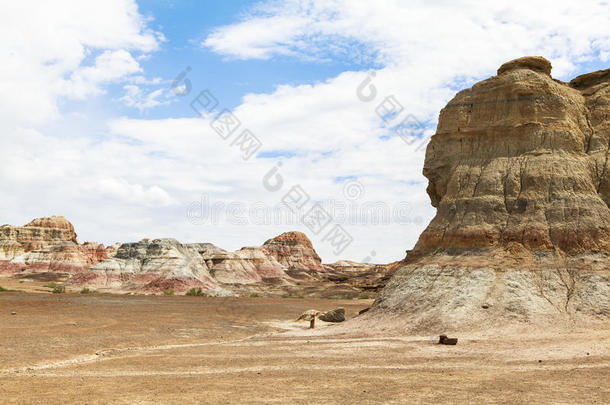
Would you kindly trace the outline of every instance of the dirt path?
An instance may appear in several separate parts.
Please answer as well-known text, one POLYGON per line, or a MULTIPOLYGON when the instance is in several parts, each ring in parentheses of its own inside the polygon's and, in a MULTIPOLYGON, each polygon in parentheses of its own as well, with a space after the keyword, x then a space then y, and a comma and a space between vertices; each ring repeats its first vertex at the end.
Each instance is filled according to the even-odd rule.
POLYGON ((213 342, 205 343, 181 344, 133 347, 99 350, 95 353, 90 355, 81 356, 64 360, 43 363, 15 369, 6 369, 0 370, 0 375, 6 375, 24 373, 30 373, 41 370, 56 369, 113 359, 125 358, 138 356, 144 353, 151 353, 157 351, 161 351, 175 349, 200 347, 205 346, 216 346, 240 342, 252 337, 226 342, 217 343, 213 342))

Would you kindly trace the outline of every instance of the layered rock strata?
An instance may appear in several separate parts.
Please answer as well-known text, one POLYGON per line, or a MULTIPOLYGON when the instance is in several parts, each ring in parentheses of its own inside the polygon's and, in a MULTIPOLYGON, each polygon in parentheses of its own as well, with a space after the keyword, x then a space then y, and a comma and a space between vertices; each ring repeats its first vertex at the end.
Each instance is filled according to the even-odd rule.
POLYGON ((504 324, 506 320, 543 321, 588 319, 607 320, 610 312, 610 69, 587 74, 566 83, 551 78, 551 63, 540 57, 525 57, 504 64, 494 76, 458 93, 440 113, 437 131, 428 144, 423 172, 429 181, 427 192, 437 212, 398 272, 376 301, 375 308, 396 311, 410 320, 414 328, 469 325, 488 323, 504 324))
POLYGON ((108 250, 101 244, 94 242, 86 242, 82 245, 78 243, 76 234, 73 226, 66 218, 59 216, 36 219, 21 227, 6 225, 0 226, 0 273, 32 272, 47 272, 76 273, 84 270, 104 260, 113 254, 113 250, 108 250))
POLYGON ((134 290, 163 291, 171 289, 177 292, 185 291, 191 288, 201 288, 216 295, 229 295, 228 291, 219 287, 218 281, 213 278, 206 263, 206 257, 210 257, 219 249, 211 244, 181 244, 174 239, 145 239, 139 242, 122 244, 117 250, 114 256, 76 275, 70 280, 70 284, 125 291, 134 290))
POLYGON ((93 242, 78 243, 72 224, 63 217, 39 218, 22 227, 0 226, 0 274, 23 277, 33 273, 49 273, 45 276, 69 277, 67 283, 75 288, 87 287, 110 292, 146 292, 155 293, 170 292, 181 294, 193 288, 201 288, 207 295, 264 295, 338 297, 359 297, 364 290, 374 292, 379 289, 381 279, 386 282, 388 272, 381 266, 342 262, 330 265, 323 265, 310 240, 302 232, 287 232, 266 241, 262 246, 246 247, 233 252, 225 250, 208 243, 183 244, 174 239, 144 239, 139 242, 107 246, 93 242))
MULTIPOLYGON (((234 252, 224 250, 208 243, 192 244, 182 244, 173 239, 142 240, 136 243, 127 243, 120 246, 114 256, 73 277, 70 283, 113 291, 145 291, 158 292, 172 290, 176 293, 182 293, 192 288, 201 288, 208 295, 249 295, 253 294, 295 296, 357 297, 366 289, 360 280, 365 279, 375 285, 374 277, 380 278, 386 274, 380 270, 366 271, 361 267, 347 271, 330 266, 323 265, 311 242, 304 233, 288 232, 266 241, 262 246, 245 247, 234 252)), ((365 265, 367 269, 375 266, 365 265)))

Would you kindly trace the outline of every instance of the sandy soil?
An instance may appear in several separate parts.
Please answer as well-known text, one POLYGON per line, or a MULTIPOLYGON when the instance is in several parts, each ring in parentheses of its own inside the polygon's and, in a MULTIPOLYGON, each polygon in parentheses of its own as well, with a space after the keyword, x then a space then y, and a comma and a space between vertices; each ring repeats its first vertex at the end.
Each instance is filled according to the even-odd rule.
MULTIPOLYGON (((343 305, 350 317, 371 304, 371 300, 346 300, 259 298, 225 298, 52 294, 24 292, 2 292, 0 298, 0 401, 4 403, 295 403, 439 403, 493 402, 504 403, 610 403, 610 328, 564 332, 556 335, 549 332, 523 333, 496 340, 488 334, 459 335, 458 346, 436 345, 437 336, 402 336, 394 332, 373 337, 357 328, 318 322, 315 331, 307 329, 309 323, 292 321, 307 309, 327 310, 343 305)), ((21 283, 22 289, 42 291, 38 284, 21 283)))

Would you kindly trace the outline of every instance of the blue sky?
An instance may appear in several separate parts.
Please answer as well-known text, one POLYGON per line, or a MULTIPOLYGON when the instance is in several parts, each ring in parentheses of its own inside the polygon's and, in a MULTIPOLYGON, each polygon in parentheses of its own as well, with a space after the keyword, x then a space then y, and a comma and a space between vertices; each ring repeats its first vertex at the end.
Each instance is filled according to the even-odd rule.
MULTIPOLYGON (((241 59, 231 55, 221 55, 206 47, 201 47, 201 42, 218 27, 229 25, 239 20, 256 6, 258 2, 234 0, 222 2, 202 1, 138 1, 139 12, 150 21, 149 26, 163 33, 165 39, 160 49, 140 63, 148 78, 161 78, 168 82, 187 67, 192 69, 188 76, 196 89, 209 88, 219 99, 223 106, 232 109, 241 104, 243 95, 250 93, 271 93, 279 85, 315 84, 336 76, 345 71, 365 71, 383 66, 375 61, 358 62, 344 55, 328 53, 326 58, 307 60, 290 56, 276 55, 271 60, 241 59)), ((192 113, 188 106, 189 98, 177 98, 169 104, 141 112, 135 107, 127 108, 122 104, 110 103, 104 107, 111 109, 108 113, 153 119, 190 117, 192 113)), ((578 69, 562 75, 561 79, 568 80, 580 72, 587 72, 605 68, 606 64, 598 59, 582 62, 578 69)), ((107 95, 111 98, 121 98, 122 86, 118 84, 109 86, 107 95)), ((450 87, 456 91, 473 84, 473 78, 467 77, 450 87)), ((100 108, 96 102, 92 108, 100 108)))
POLYGON ((38 216, 64 215, 74 223, 81 241, 124 242, 145 238, 173 237, 186 242, 211 242, 229 250, 260 243, 284 231, 299 230, 308 234, 326 263, 341 259, 362 260, 368 256, 381 263, 399 259, 412 247, 434 213, 425 190, 428 181, 422 175, 426 139, 433 134, 439 111, 458 91, 492 75, 503 62, 525 55, 543 55, 553 62, 553 76, 566 81, 579 74, 607 67, 610 56, 609 7, 606 1, 588 0, 584 2, 532 0, 526 9, 511 1, 481 3, 468 0, 445 2, 382 0, 375 2, 352 0, 210 1, 60 0, 52 4, 31 0, 0 5, 0 48, 5 62, 0 68, 0 128, 3 134, 0 179, 0 221, 20 225, 38 216), (226 141, 212 129, 213 116, 195 119, 189 104, 202 89, 208 89, 242 124, 226 141), (318 205, 331 217, 326 229, 315 231, 302 218, 318 205), (188 65, 193 89, 187 96, 177 96, 170 88, 172 82, 188 65), (246 129, 262 144, 246 159, 236 138, 246 129), (340 227, 351 240, 340 252, 329 240, 330 230, 340 227), (299 191, 308 198, 295 214, 284 203, 299 191), (401 139, 395 129, 404 121, 407 133, 421 137, 401 139), (369 102, 357 94, 371 85, 377 91, 369 102), (282 187, 275 191, 266 180, 282 178, 282 187), (390 101, 397 110, 380 112, 390 101))
MULTIPOLYGON (((142 1, 138 3, 141 13, 152 20, 150 26, 162 32, 166 38, 161 50, 142 62, 142 66, 150 77, 173 78, 188 66, 193 68, 189 76, 196 88, 209 88, 227 108, 234 108, 240 104, 243 96, 248 93, 270 93, 280 84, 292 85, 313 84, 334 77, 347 70, 365 70, 375 67, 374 63, 358 64, 348 58, 330 58, 323 60, 318 59, 309 61, 291 57, 278 56, 270 60, 242 60, 230 56, 220 55, 207 48, 201 46, 201 42, 217 27, 230 24, 253 7, 253 1, 228 1, 222 2, 200 1, 142 1)), ((143 113, 147 118, 190 117, 189 98, 183 98, 171 104, 143 113)), ((136 108, 126 112, 122 106, 117 105, 117 112, 135 116, 140 115, 136 108)), ((116 86, 112 91, 120 93, 120 86, 116 86)))

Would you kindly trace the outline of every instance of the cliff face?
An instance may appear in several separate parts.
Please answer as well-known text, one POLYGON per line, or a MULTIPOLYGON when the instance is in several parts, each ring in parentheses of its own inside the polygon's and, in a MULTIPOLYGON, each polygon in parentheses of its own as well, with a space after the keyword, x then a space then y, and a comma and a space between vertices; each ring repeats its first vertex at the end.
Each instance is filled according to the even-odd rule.
POLYGON ((428 145, 423 172, 429 180, 428 193, 438 212, 407 257, 406 263, 375 303, 377 308, 416 311, 413 320, 422 324, 453 324, 508 319, 531 320, 538 318, 573 318, 577 315, 607 318, 610 314, 610 207, 610 70, 586 74, 566 83, 552 79, 550 62, 540 57, 526 57, 509 62, 500 67, 497 75, 457 94, 440 113, 437 131, 428 145))
POLYGON ((610 252, 610 172, 607 168, 610 142, 610 77, 608 72, 604 75, 587 75, 567 84, 553 80, 549 74, 551 64, 540 58, 526 58, 505 64, 499 70, 499 74, 459 93, 441 112, 437 132, 428 146, 423 174, 429 179, 428 192, 433 204, 438 210, 435 218, 421 236, 415 250, 426 251, 433 249, 489 247, 516 242, 531 250, 556 248, 569 253, 593 251, 610 252))

